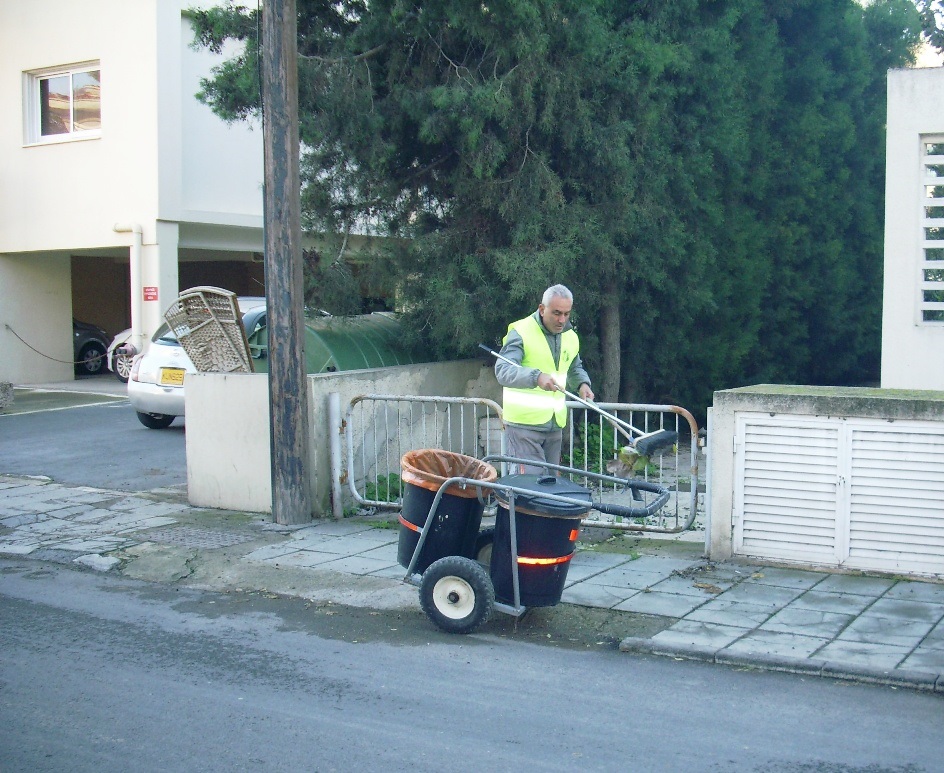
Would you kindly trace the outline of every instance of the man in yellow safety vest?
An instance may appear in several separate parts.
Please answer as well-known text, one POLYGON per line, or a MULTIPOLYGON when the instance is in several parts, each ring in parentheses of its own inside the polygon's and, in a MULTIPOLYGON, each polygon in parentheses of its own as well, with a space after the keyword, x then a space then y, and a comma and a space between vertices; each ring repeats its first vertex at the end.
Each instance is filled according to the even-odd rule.
MULTIPOLYGON (((553 464, 560 464, 563 430, 567 420, 566 398, 562 390, 576 391, 584 400, 592 400, 594 396, 588 375, 579 357, 579 339, 569 322, 574 299, 571 291, 563 285, 559 284, 547 288, 535 314, 509 324, 500 354, 515 364, 498 359, 495 366, 496 378, 503 387, 503 415, 505 424, 506 450, 509 456, 553 464)), ((522 466, 521 472, 541 473, 541 466, 522 466)))

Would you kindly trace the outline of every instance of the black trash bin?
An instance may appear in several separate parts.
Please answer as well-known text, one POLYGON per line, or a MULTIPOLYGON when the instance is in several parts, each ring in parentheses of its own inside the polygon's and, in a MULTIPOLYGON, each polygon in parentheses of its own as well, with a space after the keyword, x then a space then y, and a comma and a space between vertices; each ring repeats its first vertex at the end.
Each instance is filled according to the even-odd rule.
MULTIPOLYGON (((528 493, 515 493, 515 504, 520 604, 527 607, 555 606, 561 599, 570 562, 574 554, 581 520, 590 510, 591 492, 567 479, 553 475, 507 475, 496 482, 520 489, 527 489, 528 493), (586 505, 565 503, 541 498, 546 493, 586 502, 586 505)), ((514 604, 513 567, 512 563, 509 500, 508 492, 496 489, 498 503, 490 569, 496 600, 508 604, 514 604)))
MULTIPOLYGON (((497 478, 497 471, 491 465, 469 456, 437 449, 422 449, 405 453, 401 460, 401 470, 404 487, 398 546, 398 563, 405 568, 409 567, 419 541, 419 531, 425 525, 436 494, 448 478, 461 477, 493 483, 497 478)), ((481 522, 484 505, 479 497, 479 489, 473 486, 462 487, 454 483, 443 494, 414 569, 421 574, 434 562, 447 556, 472 557, 481 522)))

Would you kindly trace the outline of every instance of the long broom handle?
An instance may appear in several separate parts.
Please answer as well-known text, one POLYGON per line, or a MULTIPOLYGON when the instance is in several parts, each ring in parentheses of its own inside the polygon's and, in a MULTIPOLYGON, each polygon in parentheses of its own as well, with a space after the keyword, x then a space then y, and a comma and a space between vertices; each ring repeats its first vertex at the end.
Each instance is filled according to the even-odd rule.
MULTIPOLYGON (((559 386, 555 383, 556 390, 562 392, 569 398, 580 403, 586 407, 596 412, 607 419, 611 422, 636 434, 642 436, 647 434, 616 416, 606 411, 595 404, 576 395, 559 386)), ((479 344, 479 347, 499 359, 512 365, 523 368, 525 366, 515 362, 501 354, 492 350, 483 344, 479 344)), ((630 441, 633 442, 632 436, 629 436, 630 441)))

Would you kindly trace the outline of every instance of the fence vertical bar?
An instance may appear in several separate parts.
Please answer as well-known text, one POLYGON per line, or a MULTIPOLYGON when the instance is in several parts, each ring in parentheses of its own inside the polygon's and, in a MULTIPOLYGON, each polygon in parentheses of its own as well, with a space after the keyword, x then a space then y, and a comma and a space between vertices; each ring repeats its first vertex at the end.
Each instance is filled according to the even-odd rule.
POLYGON ((341 424, 340 397, 339 392, 331 392, 328 396, 328 413, 330 448, 331 492, 332 514, 335 519, 343 519, 342 488, 341 483, 342 465, 341 436, 342 428, 341 424))

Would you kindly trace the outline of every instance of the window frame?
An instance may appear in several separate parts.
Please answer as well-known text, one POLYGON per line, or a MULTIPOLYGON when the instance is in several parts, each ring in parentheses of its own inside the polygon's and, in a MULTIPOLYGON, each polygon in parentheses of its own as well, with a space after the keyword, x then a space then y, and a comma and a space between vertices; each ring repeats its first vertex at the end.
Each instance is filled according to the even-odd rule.
MULTIPOLYGON (((42 135, 42 125, 41 82, 56 77, 69 76, 71 86, 74 75, 98 70, 101 83, 101 62, 96 60, 88 61, 27 71, 23 73, 24 87, 24 146, 45 145, 94 139, 100 138, 102 133, 103 113, 101 99, 99 105, 99 128, 91 129, 76 129, 72 120, 70 130, 65 133, 42 135)), ((70 115, 75 116, 74 101, 70 88, 70 115)))
POLYGON ((927 327, 944 327, 944 134, 928 134, 920 136, 920 189, 921 195, 919 215, 920 226, 917 283, 917 325, 927 327))

